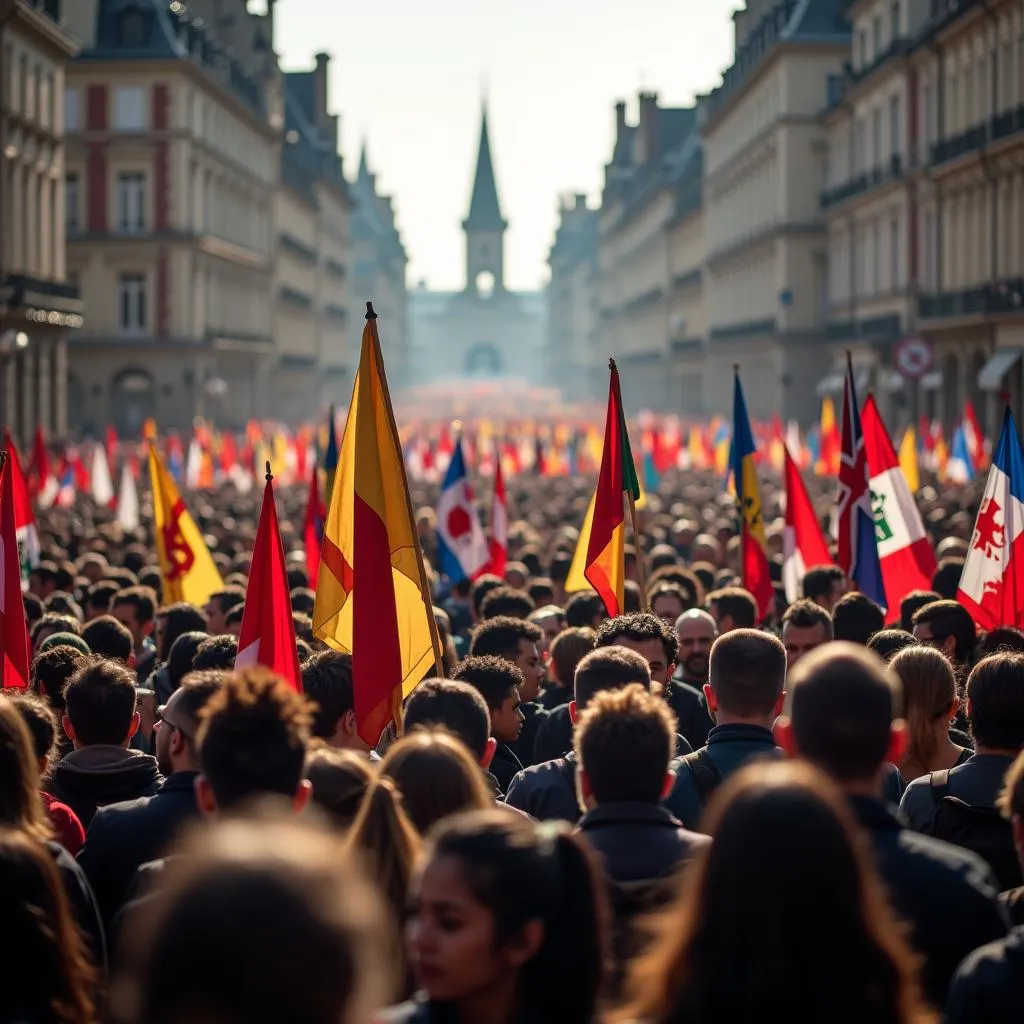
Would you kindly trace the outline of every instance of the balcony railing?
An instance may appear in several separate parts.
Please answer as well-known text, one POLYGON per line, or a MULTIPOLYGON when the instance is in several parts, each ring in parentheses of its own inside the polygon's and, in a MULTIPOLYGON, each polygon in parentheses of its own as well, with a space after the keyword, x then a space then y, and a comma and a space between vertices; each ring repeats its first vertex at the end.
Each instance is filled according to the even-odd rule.
POLYGON ((847 341, 855 339, 895 340, 903 332, 900 314, 887 314, 882 316, 860 319, 851 319, 839 321, 829 321, 826 326, 826 336, 833 341, 847 341))
POLYGON ((903 173, 903 163, 901 155, 895 153, 886 163, 864 172, 833 188, 823 190, 820 195, 820 203, 822 208, 830 207, 892 180, 900 178, 903 173))
POLYGON ((1018 314, 1024 311, 1024 278, 1008 278, 975 288, 921 295, 918 301, 918 313, 921 318, 932 318, 1018 314))

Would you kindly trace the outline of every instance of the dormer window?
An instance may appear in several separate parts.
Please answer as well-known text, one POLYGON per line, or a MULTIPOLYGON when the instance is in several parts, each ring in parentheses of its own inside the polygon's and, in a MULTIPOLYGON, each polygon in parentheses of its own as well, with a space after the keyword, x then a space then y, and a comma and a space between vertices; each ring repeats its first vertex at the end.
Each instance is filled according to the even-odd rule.
POLYGON ((116 32, 118 44, 127 49, 141 49, 148 43, 152 25, 152 11, 143 11, 137 4, 124 9, 120 14, 116 26, 116 32))

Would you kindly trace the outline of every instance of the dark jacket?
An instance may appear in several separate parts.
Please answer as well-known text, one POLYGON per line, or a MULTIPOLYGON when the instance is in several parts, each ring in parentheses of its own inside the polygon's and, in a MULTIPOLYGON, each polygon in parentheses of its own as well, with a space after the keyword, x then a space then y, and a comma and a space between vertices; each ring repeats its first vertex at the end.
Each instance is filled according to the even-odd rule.
POLYGON ((198 772, 180 771, 170 775, 156 794, 102 807, 95 814, 78 859, 94 891, 105 925, 109 925, 124 901, 129 886, 139 866, 162 855, 170 841, 184 824, 199 816, 194 793, 194 781, 198 772))
MULTIPOLYGON (((976 808, 993 808, 1001 791, 1006 773, 1013 762, 1012 758, 1001 755, 975 755, 948 771, 949 794, 976 808)), ((927 834, 931 833, 937 808, 931 788, 931 777, 926 775, 909 783, 900 804, 900 811, 912 829, 927 834)))
POLYGON ((60 843, 51 841, 46 844, 62 882, 75 921, 82 931, 88 945, 93 963, 101 969, 105 968, 107 963, 107 950, 104 930, 99 910, 86 876, 75 860, 60 843))
POLYGON ((568 704, 573 698, 572 688, 553 683, 549 683, 538 698, 538 703, 549 712, 568 704))
MULTIPOLYGON (((720 725, 710 731, 705 749, 714 765, 720 782, 752 760, 760 757, 781 758, 784 754, 776 745, 771 732, 766 728, 753 725, 720 725)), ((685 759, 680 762, 675 785, 664 803, 671 813, 688 829, 697 829, 704 807, 692 774, 685 759)))
POLYGON ((681 680, 673 678, 667 687, 665 697, 677 720, 679 733, 687 740, 692 749, 696 750, 705 745, 710 731, 715 725, 708 712, 705 698, 702 692, 681 680))
POLYGON ((95 745, 72 751, 59 762, 45 788, 59 801, 71 807, 87 832, 97 807, 154 794, 163 780, 156 761, 153 756, 111 745, 95 745))
POLYGON ((523 770, 523 766, 509 745, 499 742, 489 769, 498 782, 502 794, 507 793, 509 786, 516 775, 523 770))
POLYGON ((710 838, 687 830, 662 806, 655 804, 633 803, 608 803, 597 806, 583 815, 576 828, 600 857, 605 875, 613 882, 623 884, 651 881, 670 875, 699 849, 710 843, 710 838))
POLYGON ((509 748, 519 761, 522 767, 526 767, 535 763, 534 756, 535 740, 540 727, 548 716, 548 711, 537 701, 522 704, 520 708, 524 715, 523 726, 519 737, 515 743, 508 744, 509 748))
POLYGON ((539 765, 547 761, 563 757, 573 748, 573 727, 567 703, 553 709, 539 724, 534 742, 533 763, 539 765))
POLYGON ((1018 927, 1008 936, 977 949, 963 963, 954 976, 946 1006, 945 1024, 1004 1024, 1018 1024, 1024 1014, 1024 927, 1018 927))
POLYGON ((998 902, 994 876, 986 863, 972 853, 905 828, 898 817, 879 800, 855 796, 849 801, 858 819, 869 836, 880 873, 898 914, 911 925, 913 945, 925 959, 922 982, 927 996, 935 1005, 942 1007, 952 975, 965 956, 983 944, 1006 935, 1009 925, 1005 911, 998 902))
POLYGON ((575 753, 569 752, 566 756, 553 759, 528 768, 516 775, 506 791, 505 802, 509 806, 526 813, 539 821, 560 820, 574 825, 581 816, 576 789, 576 768, 575 753))

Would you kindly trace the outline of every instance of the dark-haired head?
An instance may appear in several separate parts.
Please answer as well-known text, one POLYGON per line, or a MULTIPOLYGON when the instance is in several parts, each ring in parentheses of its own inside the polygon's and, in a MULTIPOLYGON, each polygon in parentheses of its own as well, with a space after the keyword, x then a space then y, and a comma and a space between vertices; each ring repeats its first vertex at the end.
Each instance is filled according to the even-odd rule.
POLYGON ((64 692, 66 711, 64 728, 77 748, 96 745, 118 745, 126 747, 139 726, 139 716, 136 710, 137 695, 133 673, 123 664, 113 661, 94 660, 84 663, 66 685, 64 692))
POLYGON ((192 670, 195 656, 201 645, 210 637, 206 632, 190 631, 180 635, 171 646, 166 666, 169 686, 172 693, 180 684, 182 679, 192 670))
POLYGON ((918 610, 913 617, 913 633, 918 640, 941 651, 956 667, 968 664, 973 660, 977 637, 977 628, 968 610, 954 600, 939 600, 926 605, 918 610))
POLYGON ((842 569, 835 565, 811 566, 806 572, 802 584, 803 598, 813 601, 831 613, 838 601, 846 591, 846 576, 842 569))
POLYGON ((651 679, 664 685, 672 675, 678 656, 678 635, 674 627, 674 619, 671 624, 651 613, 632 613, 604 621, 598 629, 595 644, 596 649, 612 646, 625 647, 641 655, 649 663, 651 679))
POLYGON ((404 728, 407 733, 417 728, 442 728, 463 742, 478 763, 485 768, 490 764, 496 744, 491 737, 491 727, 488 706, 478 690, 469 684, 442 679, 429 679, 422 682, 406 700, 403 717, 404 728))
POLYGON ((524 591, 510 586, 502 586, 489 591, 482 601, 480 608, 480 616, 485 621, 502 616, 520 619, 525 619, 536 609, 536 605, 532 598, 524 591))
POLYGON ((900 603, 900 628, 907 633, 913 633, 913 620, 915 613, 925 606, 941 599, 940 595, 935 590, 923 590, 919 589, 908 592, 900 603))
POLYGON ((1000 626, 988 632, 982 639, 978 649, 978 656, 982 658, 992 654, 1009 652, 1024 653, 1024 630, 1011 626, 1000 626))
POLYGON ((955 600, 959 589, 965 563, 965 558, 958 556, 950 556, 941 559, 932 578, 932 589, 944 600, 955 600))
POLYGON ((889 666, 901 683, 903 696, 903 713, 907 723, 908 745, 901 767, 909 781, 930 770, 933 758, 959 706, 954 668, 947 658, 936 649, 920 644, 902 650, 889 662, 889 666))
POLYGON ((344 830, 350 827, 375 776, 373 765, 365 754, 352 750, 335 748, 322 743, 309 753, 306 763, 305 776, 312 786, 312 802, 325 812, 332 824, 344 830))
POLYGON ((636 683, 649 690, 651 686, 651 676, 649 664, 643 656, 626 647, 616 645, 596 649, 582 658, 577 666, 574 682, 574 699, 570 704, 570 715, 583 711, 597 693, 609 690, 617 690, 636 683))
POLYGON ((736 628, 753 628, 758 622, 758 606, 754 597, 746 590, 740 587, 727 586, 709 593, 706 600, 707 609, 715 619, 719 633, 724 634, 736 628))
POLYGON ((835 640, 854 643, 866 646, 873 635, 885 627, 885 614, 882 608, 863 593, 853 592, 845 595, 837 602, 833 610, 833 630, 835 640))
POLYGON ((718 637, 711 649, 708 674, 709 682, 705 688, 709 709, 718 723, 743 722, 769 726, 780 711, 786 678, 786 651, 781 641, 772 635, 753 629, 737 629, 718 637))
POLYGON ((786 650, 789 668, 792 669, 803 656, 833 639, 833 626, 831 616, 820 604, 808 599, 803 599, 795 602, 787 608, 782 617, 782 640, 786 650))
POLYGON ((184 602, 180 602, 159 608, 156 614, 156 625, 155 630, 158 661, 166 661, 173 643, 178 637, 187 632, 207 632, 207 618, 203 611, 194 605, 184 602))
POLYGON ((919 646, 920 642, 909 632, 895 628, 893 629, 884 629, 873 635, 868 642, 867 648, 873 652, 886 662, 891 662, 894 656, 907 648, 919 646))
POLYGON ((1014 756, 1024 747, 1024 655, 1015 653, 1000 653, 981 660, 970 673, 966 687, 967 709, 972 736, 978 751, 998 752, 1014 756))

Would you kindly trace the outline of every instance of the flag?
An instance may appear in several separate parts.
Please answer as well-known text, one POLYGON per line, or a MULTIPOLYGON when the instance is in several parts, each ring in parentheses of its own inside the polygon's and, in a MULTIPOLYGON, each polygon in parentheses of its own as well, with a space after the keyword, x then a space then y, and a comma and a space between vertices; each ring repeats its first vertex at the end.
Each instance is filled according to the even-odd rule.
POLYGON ((500 458, 496 453, 494 484, 490 518, 489 564, 486 571, 503 577, 507 562, 508 542, 508 510, 503 471, 500 458))
POLYGON ((201 483, 202 462, 203 456, 202 448, 198 437, 193 435, 188 448, 185 469, 185 485, 190 490, 197 489, 201 483))
POLYGON ((15 492, 11 458, 5 453, 0 453, 0 654, 2 658, 2 689, 27 689, 29 682, 29 650, 28 633, 22 593, 21 567, 19 555, 15 514, 15 492))
POLYGON ((816 475, 831 476, 838 476, 840 468, 841 446, 841 439, 836 421, 834 402, 827 395, 822 401, 819 430, 819 454, 815 467, 816 475))
POLYGON ((874 520, 875 540, 881 571, 889 622, 899 621, 901 601, 911 590, 931 589, 931 579, 936 567, 935 556, 910 487, 901 467, 893 444, 880 415, 873 397, 869 395, 865 403, 862 417, 864 445, 870 478, 869 491, 874 520))
POLYGON ((850 581, 864 594, 886 608, 885 590, 880 565, 869 481, 870 477, 856 394, 851 358, 849 354, 844 395, 842 429, 842 449, 838 479, 836 515, 838 531, 838 562, 850 581))
POLYGON ((41 557, 40 539, 30 498, 28 486, 21 464, 20 454, 9 430, 6 428, 4 441, 10 463, 11 482, 13 494, 16 536, 19 548, 20 571, 23 590, 27 589, 30 570, 39 564, 41 557))
POLYGON ((91 489, 93 499, 98 506, 111 506, 114 500, 114 493, 107 454, 103 445, 96 443, 93 447, 92 469, 91 476, 91 489))
POLYGON ((247 591, 240 628, 235 669, 258 664, 281 676, 295 691, 302 692, 302 687, 283 544, 280 535, 273 486, 268 464, 267 477, 252 555, 247 591))
POLYGON ((327 509, 319 489, 319 468, 313 460, 304 523, 304 544, 307 574, 309 587, 316 589, 319 576, 320 557, 327 509))
POLYGON ((32 472, 33 476, 33 488, 32 493, 41 509, 46 509, 51 507, 56 499, 58 490, 58 484, 56 478, 51 470, 49 456, 41 425, 37 425, 33 440, 32 472))
POLYGON ((610 365, 610 382, 604 444, 590 527, 584 575, 601 598, 610 617, 616 617, 624 612, 624 593, 625 567, 624 563, 625 529, 624 497, 628 494, 635 503, 640 498, 641 492, 632 456, 622 403, 617 369, 612 359, 610 365))
POLYGON ((756 449, 737 367, 734 382, 734 422, 730 455, 730 466, 741 522, 742 560, 742 572, 743 586, 756 598, 761 618, 765 617, 772 611, 775 598, 767 554, 761 502, 754 460, 756 449))
POLYGON ((977 517, 957 595, 958 602, 969 611, 979 627, 987 631, 1003 625, 1024 627, 1024 454, 1011 411, 1007 408, 977 517))
POLYGON ((198 527, 185 507, 175 483, 162 462, 154 444, 149 445, 149 467, 152 491, 155 542, 163 579, 162 600, 166 604, 184 601, 200 607, 205 605, 211 594, 223 587, 222 580, 198 527))
POLYGON ((437 527, 438 562, 441 573, 453 583, 475 578, 486 569, 489 561, 489 552, 487 540, 479 520, 466 468, 463 439, 460 432, 456 438, 453 452, 438 499, 436 511, 437 527))
POLYGON ((899 464, 911 493, 916 494, 920 489, 920 476, 916 432, 912 425, 905 430, 901 443, 898 456, 899 464))
POLYGON ((802 582, 808 568, 819 565, 831 564, 832 558, 798 466, 787 446, 784 448, 784 472, 786 499, 783 566, 782 575, 787 600, 792 603, 802 597, 802 582))
POLYGON ((325 474, 324 489, 324 500, 327 505, 331 502, 339 461, 339 453, 336 426, 336 416, 335 407, 332 403, 329 410, 326 433, 327 437, 323 460, 323 466, 325 474))
POLYGON ((367 744, 376 745, 385 727, 396 718, 402 700, 442 658, 403 462, 401 445, 393 414, 381 355, 375 315, 370 307, 363 334, 361 356, 340 449, 337 481, 329 501, 313 620, 314 634, 334 649, 352 653, 354 704, 359 734, 367 744))
POLYGON ((975 476, 974 461, 968 440, 968 430, 963 422, 954 431, 950 455, 946 465, 944 477, 945 481, 958 484, 965 484, 972 481, 975 476))
POLYGON ((140 525, 139 505, 136 485, 129 458, 124 460, 122 467, 116 513, 116 520, 126 532, 135 530, 140 525))
POLYGON ((964 432, 967 449, 970 455, 970 463, 974 470, 983 468, 986 454, 985 449, 985 439, 972 401, 968 399, 965 403, 961 427, 964 432))

